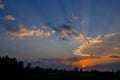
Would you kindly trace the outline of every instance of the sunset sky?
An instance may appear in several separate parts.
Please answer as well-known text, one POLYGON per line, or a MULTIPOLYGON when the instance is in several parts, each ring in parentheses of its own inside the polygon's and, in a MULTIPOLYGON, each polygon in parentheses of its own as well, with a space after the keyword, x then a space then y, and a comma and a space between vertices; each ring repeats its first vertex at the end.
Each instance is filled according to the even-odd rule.
POLYGON ((49 68, 47 67, 53 68, 57 67, 59 69, 70 69, 76 66, 80 68, 85 68, 86 70, 95 69, 103 71, 104 70, 120 69, 120 0, 0 0, 0 56, 5 56, 7 55, 11 57, 15 57, 19 60, 21 60, 25 63, 31 62, 32 66, 36 66, 37 65, 44 68, 49 68))

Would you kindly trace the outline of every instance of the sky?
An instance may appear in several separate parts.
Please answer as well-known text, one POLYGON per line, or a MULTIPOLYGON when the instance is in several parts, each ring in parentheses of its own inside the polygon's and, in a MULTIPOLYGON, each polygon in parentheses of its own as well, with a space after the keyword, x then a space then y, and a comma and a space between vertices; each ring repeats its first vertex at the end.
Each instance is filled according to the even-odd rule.
POLYGON ((109 70, 111 71, 112 69, 116 70, 120 69, 120 42, 119 44, 120 38, 120 0, 0 0, 0 56, 5 56, 7 55, 11 57, 15 57, 19 60, 21 60, 25 62, 26 63, 31 62, 31 63, 33 67, 38 65, 39 66, 43 68, 49 68, 67 69, 71 69, 77 66, 86 70, 96 69, 97 70, 104 71, 109 70))

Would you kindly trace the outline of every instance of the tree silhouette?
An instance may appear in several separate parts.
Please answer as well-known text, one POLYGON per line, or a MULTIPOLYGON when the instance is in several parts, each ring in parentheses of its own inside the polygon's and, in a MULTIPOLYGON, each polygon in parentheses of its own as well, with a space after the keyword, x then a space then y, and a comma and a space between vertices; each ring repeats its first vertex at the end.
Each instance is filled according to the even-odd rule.
POLYGON ((25 72, 30 72, 31 70, 31 64, 29 62, 25 68, 25 72))
POLYGON ((100 72, 96 70, 87 71, 83 71, 81 67, 80 71, 79 69, 76 65, 74 68, 74 69, 69 71, 65 70, 58 70, 56 67, 55 69, 49 68, 47 69, 41 68, 38 66, 37 66, 33 68, 32 68, 30 63, 26 64, 28 65, 24 67, 24 65, 22 61, 17 61, 17 59, 15 58, 9 58, 8 56, 2 57, 0 55, 0 72, 1 76, 0 74, 1 79, 6 80, 6 79, 9 80, 9 79, 12 80, 25 80, 23 79, 34 80, 60 80, 64 79, 71 80, 97 80, 95 79, 99 80, 103 79, 110 80, 120 80, 120 70, 116 71, 117 72, 113 71, 105 72, 100 72))
POLYGON ((77 72, 78 72, 79 68, 76 66, 75 65, 74 71, 77 72))

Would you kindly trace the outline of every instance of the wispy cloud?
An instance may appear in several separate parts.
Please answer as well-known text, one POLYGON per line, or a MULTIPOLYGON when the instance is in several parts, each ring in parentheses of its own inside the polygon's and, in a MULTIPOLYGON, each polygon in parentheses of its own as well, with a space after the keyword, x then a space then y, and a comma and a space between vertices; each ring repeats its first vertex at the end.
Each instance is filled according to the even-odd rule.
POLYGON ((0 3, 0 9, 4 9, 5 5, 1 3, 3 2, 1 0, 0 3))
POLYGON ((0 9, 4 9, 4 5, 2 4, 0 4, 0 9))
POLYGON ((77 20, 78 18, 78 16, 72 13, 72 16, 71 14, 72 19, 73 19, 77 20))
POLYGON ((8 15, 4 16, 5 21, 6 20, 9 20, 14 21, 16 19, 14 17, 10 15, 8 15))

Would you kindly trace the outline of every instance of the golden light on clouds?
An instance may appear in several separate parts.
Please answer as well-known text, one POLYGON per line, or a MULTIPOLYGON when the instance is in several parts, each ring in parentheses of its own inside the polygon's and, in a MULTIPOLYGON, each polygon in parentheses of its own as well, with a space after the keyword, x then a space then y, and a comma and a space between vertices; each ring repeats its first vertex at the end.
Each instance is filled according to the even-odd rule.
MULTIPOLYGON (((106 64, 114 62, 120 60, 120 58, 115 58, 117 57, 111 58, 112 54, 110 55, 105 55, 98 57, 86 57, 86 58, 72 63, 72 64, 81 68, 91 67, 92 66, 102 64, 106 64)), ((118 55, 117 53, 116 55, 118 55)))
POLYGON ((92 54, 85 54, 80 52, 79 49, 78 50, 74 50, 73 54, 75 55, 84 56, 90 56, 92 54))
MULTIPOLYGON (((89 48, 94 45, 94 44, 102 42, 102 40, 96 39, 95 38, 85 38, 85 41, 84 42, 82 42, 83 44, 78 47, 79 48, 73 51, 73 54, 75 54, 75 55, 80 55, 80 56, 91 56, 92 53, 83 53, 82 51, 84 51, 84 49, 89 48)), ((97 48, 98 46, 97 45, 95 46, 97 48), (97 46, 97 47, 96 46, 97 46)), ((83 37, 82 37, 83 38, 83 37)))
POLYGON ((114 50, 119 50, 119 48, 115 47, 114 50))
POLYGON ((120 61, 120 50, 119 46, 120 48, 119 40, 120 42, 120 37, 119 33, 115 33, 113 34, 99 35, 95 38, 88 37, 86 38, 85 39, 86 42, 81 42, 84 44, 82 44, 77 48, 79 49, 74 50, 73 53, 75 55, 79 55, 77 56, 82 57, 81 59, 73 62, 73 65, 77 66, 81 68, 90 67, 98 65, 110 64, 115 62, 120 61))
POLYGON ((77 35, 79 36, 74 36, 74 38, 80 40, 78 39, 83 39, 84 37, 84 35, 82 34, 77 35))
POLYGON ((43 30, 31 29, 26 29, 23 25, 19 25, 19 29, 16 31, 10 31, 10 33, 13 37, 17 37, 21 39, 23 39, 23 37, 32 36, 40 37, 44 36, 49 37, 51 36, 51 33, 49 32, 44 32, 43 30))

